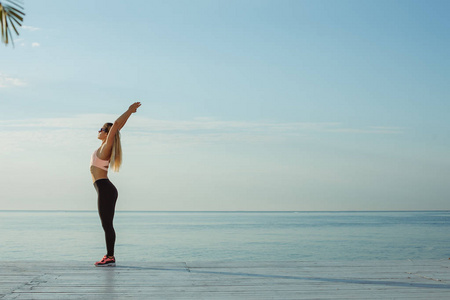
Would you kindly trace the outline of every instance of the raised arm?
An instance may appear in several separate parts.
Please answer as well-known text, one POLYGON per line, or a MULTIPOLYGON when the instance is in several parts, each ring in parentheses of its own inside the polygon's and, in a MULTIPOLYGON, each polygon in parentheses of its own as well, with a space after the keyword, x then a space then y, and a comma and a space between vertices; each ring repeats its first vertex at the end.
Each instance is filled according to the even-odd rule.
POLYGON ((112 147, 114 140, 115 135, 126 123, 131 114, 136 112, 137 108, 141 106, 141 102, 135 102, 129 107, 127 111, 122 114, 113 124, 109 131, 106 143, 106 147, 112 147))
POLYGON ((135 102, 130 106, 128 110, 124 113, 115 121, 113 126, 116 125, 118 126, 118 130, 119 130, 124 126, 131 114, 136 112, 138 107, 142 106, 140 102, 135 102))

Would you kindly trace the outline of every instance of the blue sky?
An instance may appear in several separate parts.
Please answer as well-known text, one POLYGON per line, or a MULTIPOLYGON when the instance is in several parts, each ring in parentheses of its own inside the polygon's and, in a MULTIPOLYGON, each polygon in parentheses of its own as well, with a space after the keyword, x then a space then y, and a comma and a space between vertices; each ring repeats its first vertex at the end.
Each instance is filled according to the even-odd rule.
POLYGON ((120 191, 118 210, 376 210, 450 209, 448 180, 450 174, 448 113, 450 109, 448 98, 450 23, 447 16, 449 1, 135 1, 128 7, 125 1, 54 1, 25 1, 26 19, 14 47, 0 47, 0 164, 3 170, 0 180, 4 186, 0 209, 95 209, 95 195, 88 169, 90 154, 99 144, 96 131, 105 121, 112 121, 137 99, 144 104, 122 131, 124 162, 121 172, 110 176, 120 191))

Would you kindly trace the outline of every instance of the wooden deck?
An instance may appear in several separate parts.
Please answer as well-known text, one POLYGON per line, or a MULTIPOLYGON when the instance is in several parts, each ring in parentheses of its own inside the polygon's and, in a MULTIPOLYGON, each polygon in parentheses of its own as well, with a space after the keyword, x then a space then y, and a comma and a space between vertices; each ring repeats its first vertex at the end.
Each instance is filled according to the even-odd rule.
POLYGON ((116 268, 95 268, 91 262, 52 262, 42 261, 16 262, 0 261, 0 299, 182 299, 362 299, 450 299, 450 260, 445 260, 427 261, 309 262, 205 262, 151 263, 119 262, 116 268))

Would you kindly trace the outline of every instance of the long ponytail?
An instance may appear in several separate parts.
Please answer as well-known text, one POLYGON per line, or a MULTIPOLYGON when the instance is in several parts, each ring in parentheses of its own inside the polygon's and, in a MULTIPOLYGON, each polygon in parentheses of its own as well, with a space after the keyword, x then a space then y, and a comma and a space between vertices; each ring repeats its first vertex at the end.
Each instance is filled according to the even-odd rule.
MULTIPOLYGON (((118 131, 117 131, 114 137, 114 143, 112 149, 110 160, 110 165, 112 169, 116 172, 118 172, 120 168, 122 161, 122 152, 120 136, 120 132, 118 131)), ((114 123, 107 123, 108 127, 108 131, 110 129, 113 124, 114 123)))

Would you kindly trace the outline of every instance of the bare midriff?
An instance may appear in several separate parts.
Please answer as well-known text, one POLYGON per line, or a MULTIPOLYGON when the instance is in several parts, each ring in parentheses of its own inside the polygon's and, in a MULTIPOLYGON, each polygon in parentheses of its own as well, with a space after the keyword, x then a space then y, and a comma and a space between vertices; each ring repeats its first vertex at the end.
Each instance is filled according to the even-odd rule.
POLYGON ((106 179, 108 178, 107 174, 108 172, 97 167, 93 166, 91 166, 90 169, 93 181, 94 182, 100 179, 106 179))

